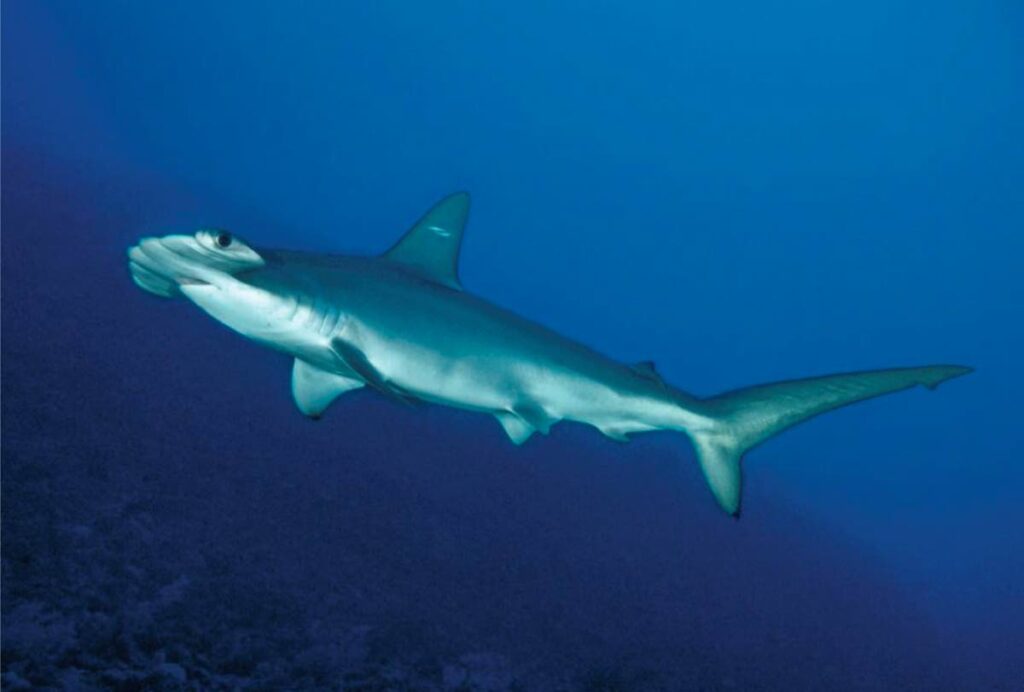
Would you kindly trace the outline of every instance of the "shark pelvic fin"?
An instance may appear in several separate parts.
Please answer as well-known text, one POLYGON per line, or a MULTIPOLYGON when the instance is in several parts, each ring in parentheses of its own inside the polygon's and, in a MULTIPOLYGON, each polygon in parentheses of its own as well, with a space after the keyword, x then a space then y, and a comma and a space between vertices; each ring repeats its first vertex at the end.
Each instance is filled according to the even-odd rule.
POLYGON ((399 264, 428 280, 458 290, 462 288, 458 275, 458 260, 463 233, 468 215, 470 198, 467 192, 458 192, 443 199, 434 206, 391 248, 382 256, 386 259, 399 264))
POLYGON ((506 433, 513 443, 517 445, 521 445, 531 437, 535 431, 533 427, 523 419, 514 413, 508 412, 495 413, 496 418, 503 427, 506 433))
POLYGON ((517 404, 512 409, 495 412, 495 416, 511 440, 517 445, 522 444, 537 431, 547 435, 552 425, 558 422, 558 418, 553 418, 540 407, 531 403, 517 404))
POLYGON ((531 403, 522 403, 514 406, 512 413, 520 418, 528 424, 531 428, 544 434, 548 434, 552 425, 558 422, 559 419, 553 417, 546 411, 539 406, 531 403))
POLYGON ((309 417, 318 418, 337 396, 343 393, 363 386, 363 382, 320 369, 300 359, 295 359, 292 373, 292 392, 296 405, 302 413, 309 417))

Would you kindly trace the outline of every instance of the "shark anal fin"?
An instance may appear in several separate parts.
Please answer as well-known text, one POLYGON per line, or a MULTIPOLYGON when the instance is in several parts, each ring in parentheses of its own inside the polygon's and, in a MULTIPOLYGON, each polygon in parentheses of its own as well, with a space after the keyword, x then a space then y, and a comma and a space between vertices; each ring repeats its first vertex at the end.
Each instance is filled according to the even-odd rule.
POLYGON ((444 198, 433 207, 390 249, 382 256, 386 259, 401 265, 428 280, 458 290, 462 288, 458 276, 458 261, 463 233, 469 211, 469 195, 463 191, 444 198))
POLYGON ((513 413, 508 412, 495 413, 495 417, 502 426, 508 436, 514 444, 521 445, 531 437, 535 430, 532 426, 520 417, 513 413))
POLYGON ((604 427, 599 427, 600 432, 607 437, 618 442, 629 442, 628 429, 617 426, 608 426, 604 427))
POLYGON ((383 376, 369 361, 360 349, 339 338, 335 338, 331 342, 332 349, 348 368, 367 384, 382 393, 405 403, 412 404, 416 402, 415 397, 389 382, 383 376))
POLYGON ((300 359, 296 359, 293 366, 292 377, 292 392, 296 405, 302 413, 310 417, 318 418, 337 396, 343 393, 364 386, 361 381, 326 371, 316 367, 300 359))

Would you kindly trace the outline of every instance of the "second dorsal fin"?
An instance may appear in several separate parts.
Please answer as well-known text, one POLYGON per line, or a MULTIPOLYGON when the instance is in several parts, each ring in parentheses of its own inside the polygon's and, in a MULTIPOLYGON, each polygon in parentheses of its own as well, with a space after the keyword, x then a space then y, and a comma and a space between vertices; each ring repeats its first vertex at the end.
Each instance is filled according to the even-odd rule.
POLYGON ((458 260, 463 233, 468 214, 470 198, 467 192, 458 192, 443 199, 434 206, 391 248, 383 255, 386 259, 402 265, 424 278, 454 289, 462 290, 458 277, 458 260))
POLYGON ((642 377, 661 383, 664 382, 656 369, 654 361, 641 361, 630 366, 632 370, 642 377))

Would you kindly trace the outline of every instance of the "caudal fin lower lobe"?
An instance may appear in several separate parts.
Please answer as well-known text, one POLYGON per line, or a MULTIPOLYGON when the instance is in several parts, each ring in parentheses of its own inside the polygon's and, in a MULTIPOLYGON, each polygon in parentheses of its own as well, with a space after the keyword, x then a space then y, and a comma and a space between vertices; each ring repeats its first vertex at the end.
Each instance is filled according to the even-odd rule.
POLYGON ((973 372, 972 368, 955 365, 938 365, 838 374, 755 386, 725 393, 702 401, 706 414, 715 422, 709 428, 690 432, 704 475, 719 505, 731 515, 739 517, 742 491, 742 457, 745 452, 786 429, 815 416, 856 402, 920 385, 933 389, 946 380, 973 372))

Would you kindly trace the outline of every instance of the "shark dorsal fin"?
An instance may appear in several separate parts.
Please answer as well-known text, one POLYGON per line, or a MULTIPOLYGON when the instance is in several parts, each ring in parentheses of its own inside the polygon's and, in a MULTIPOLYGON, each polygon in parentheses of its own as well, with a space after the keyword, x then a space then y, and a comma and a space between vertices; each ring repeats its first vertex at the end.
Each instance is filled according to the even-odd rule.
POLYGON ((424 278, 454 289, 462 290, 458 277, 458 260, 463 233, 468 214, 470 198, 467 192, 458 192, 443 199, 432 207, 396 244, 384 254, 384 258, 405 266, 424 278))

